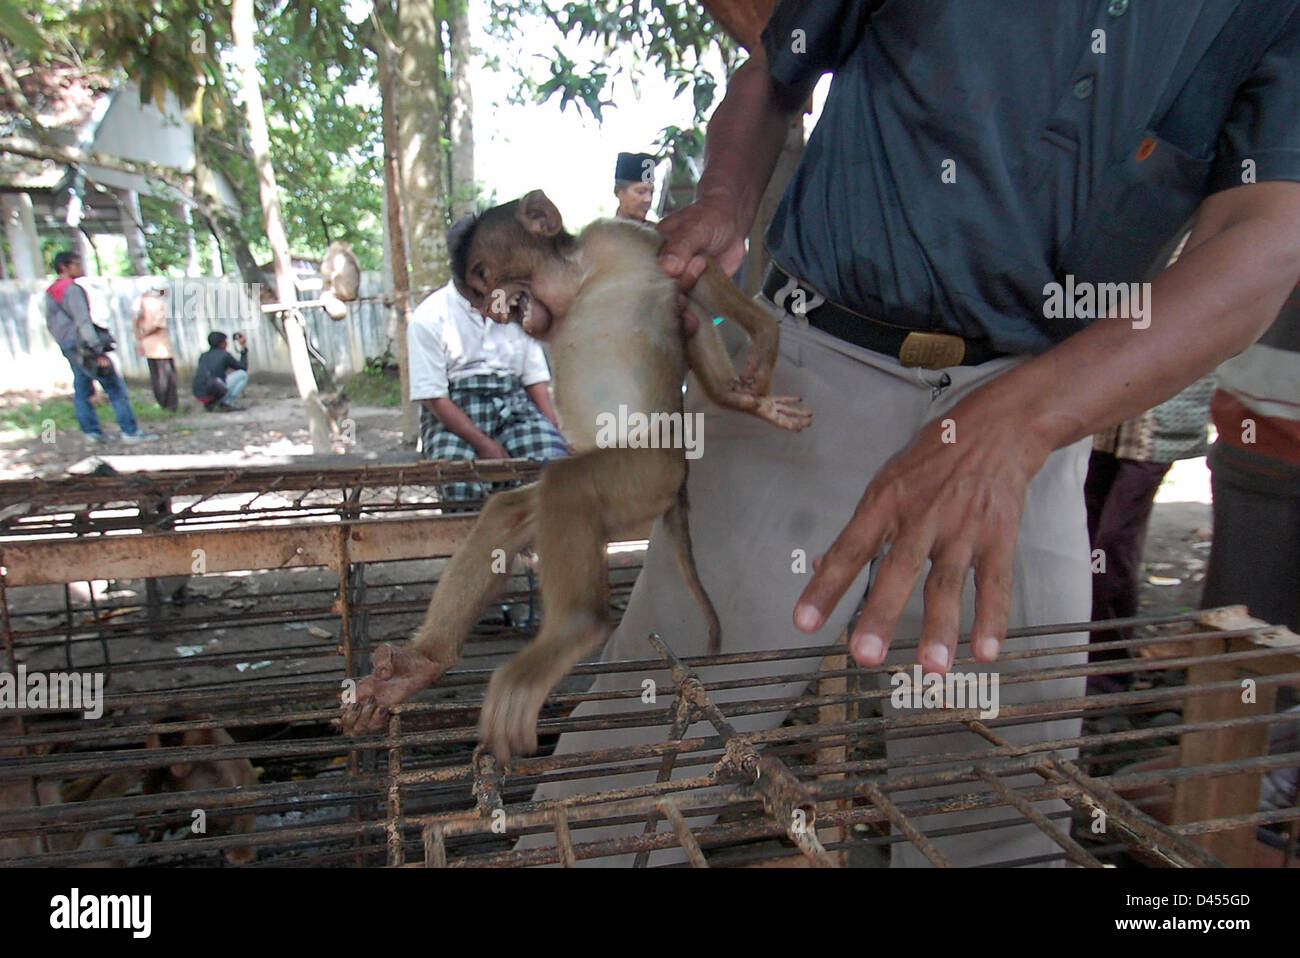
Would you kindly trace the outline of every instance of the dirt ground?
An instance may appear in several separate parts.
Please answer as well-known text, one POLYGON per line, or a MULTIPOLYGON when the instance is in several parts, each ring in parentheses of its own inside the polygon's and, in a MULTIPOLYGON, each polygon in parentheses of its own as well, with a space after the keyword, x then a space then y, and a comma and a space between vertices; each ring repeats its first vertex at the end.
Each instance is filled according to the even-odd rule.
MULTIPOLYGON (((311 454, 303 404, 291 384, 252 383, 240 400, 248 409, 230 413, 206 413, 192 397, 181 398, 180 413, 164 420, 141 420, 141 429, 159 434, 153 442, 129 446, 116 440, 117 429, 110 419, 103 432, 111 441, 101 445, 91 445, 75 427, 43 437, 0 428, 0 479, 56 475, 94 456, 155 455, 213 455, 212 465, 253 465, 279 457, 311 454)), ((354 441, 345 446, 348 453, 370 459, 417 458, 415 449, 401 447, 398 410, 389 408, 353 406, 342 420, 352 422, 346 436, 354 441)), ((31 393, 0 393, 0 408, 45 398, 31 393)))
MULTIPOLYGON (((14 431, 0 431, 0 479, 33 476, 55 477, 67 470, 81 471, 93 468, 96 456, 185 456, 185 460, 173 460, 173 465, 257 465, 311 453, 303 408, 291 384, 253 383, 243 396, 247 411, 224 414, 205 413, 193 399, 182 399, 181 414, 164 421, 144 422, 143 427, 160 435, 154 442, 131 447, 116 441, 93 447, 75 430, 57 432, 52 443, 14 431)), ((1149 528, 1140 614, 1158 615, 1197 607, 1205 565, 1209 553, 1211 517, 1209 473, 1202 458, 1175 463, 1160 490, 1149 528)), ((400 460, 417 458, 416 450, 401 445, 398 410, 392 408, 352 406, 343 421, 349 423, 347 453, 366 459, 400 460)), ((30 394, 0 393, 0 407, 39 398, 30 394)), ((115 434, 115 426, 109 425, 104 434, 115 434)))

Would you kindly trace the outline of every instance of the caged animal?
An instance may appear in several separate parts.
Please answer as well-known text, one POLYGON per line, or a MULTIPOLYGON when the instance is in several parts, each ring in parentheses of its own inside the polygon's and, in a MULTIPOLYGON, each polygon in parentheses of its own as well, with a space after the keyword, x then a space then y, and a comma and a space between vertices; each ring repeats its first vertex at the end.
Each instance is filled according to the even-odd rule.
POLYGON ((457 662, 464 637, 507 578, 492 568, 495 549, 513 555, 533 545, 539 557, 540 588, 545 614, 539 635, 492 676, 481 715, 479 735, 500 759, 537 750, 536 722, 547 693, 581 658, 603 643, 610 633, 604 549, 615 535, 662 515, 681 574, 707 621, 711 649, 719 649, 720 623, 695 569, 689 532, 685 451, 621 431, 613 443, 606 425, 620 408, 640 413, 651 421, 666 422, 683 413, 682 383, 688 366, 713 402, 796 432, 811 424, 811 414, 796 397, 768 395, 779 342, 776 318, 742 294, 716 264, 711 264, 688 296, 688 306, 702 321, 697 335, 683 339, 677 284, 658 267, 661 237, 653 228, 628 220, 599 220, 575 236, 566 232, 554 204, 539 190, 482 214, 451 255, 457 289, 484 315, 497 322, 515 322, 548 345, 561 428, 575 455, 548 463, 538 483, 492 495, 465 544, 449 562, 416 635, 406 647, 381 646, 374 656, 374 673, 357 685, 355 702, 345 705, 342 726, 352 733, 380 728, 389 708, 439 677, 457 662), (746 363, 738 376, 710 317, 735 320, 750 336, 746 363))

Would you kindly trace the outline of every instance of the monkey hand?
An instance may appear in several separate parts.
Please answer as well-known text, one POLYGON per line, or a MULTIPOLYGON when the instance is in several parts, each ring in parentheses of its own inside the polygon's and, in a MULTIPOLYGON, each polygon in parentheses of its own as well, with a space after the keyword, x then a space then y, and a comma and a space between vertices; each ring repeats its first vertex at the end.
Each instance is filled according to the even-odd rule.
POLYGON ((479 737, 490 749, 499 762, 507 762, 513 754, 530 755, 538 751, 537 724, 539 715, 553 682, 550 669, 542 662, 535 668, 530 662, 529 649, 525 649, 493 674, 486 693, 479 723, 479 737))
POLYGON ((384 643, 375 650, 372 661, 372 673, 357 684, 355 702, 343 704, 339 724, 344 734, 355 735, 382 730, 387 721, 391 707, 407 699, 439 678, 446 671, 444 667, 426 658, 410 646, 398 647, 384 643))
POLYGON ((812 411, 800 406, 801 397, 757 395, 739 379, 732 381, 727 391, 719 400, 723 405, 752 414, 781 428, 791 431, 800 431, 810 425, 812 420, 812 411))

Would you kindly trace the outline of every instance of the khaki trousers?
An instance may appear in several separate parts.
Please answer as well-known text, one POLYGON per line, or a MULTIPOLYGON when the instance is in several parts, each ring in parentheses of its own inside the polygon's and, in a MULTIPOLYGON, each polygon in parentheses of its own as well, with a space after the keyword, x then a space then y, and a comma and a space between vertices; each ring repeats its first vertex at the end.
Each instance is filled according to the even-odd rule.
MULTIPOLYGON (((771 392, 800 395, 815 414, 812 427, 798 434, 711 405, 691 379, 686 411, 704 413, 702 456, 689 464, 690 521, 698 570, 721 618, 723 652, 829 645, 839 638, 868 583, 865 571, 817 635, 804 635, 792 625, 793 605, 810 578, 812 557, 823 553, 846 524, 872 476, 929 420, 942 416, 971 391, 1017 364, 1018 357, 944 370, 906 368, 886 356, 857 348, 784 314, 781 318, 781 353, 771 392), (796 549, 806 554, 805 573, 794 573, 796 549)), ((1053 453, 1029 487, 1016 550, 1010 627, 1088 620, 1090 608, 1089 544, 1083 495, 1091 438, 1053 453)), ((705 654, 704 619, 685 590, 657 523, 624 619, 603 650, 603 661, 658 659, 645 637, 655 631, 681 657, 705 654)), ((922 832, 958 827, 964 834, 936 839, 935 845, 957 865, 971 865, 1058 852, 1058 847, 1031 825, 970 832, 978 823, 1019 817, 1006 807, 919 818, 922 832)), ((891 769, 921 755, 985 748, 984 740, 964 731, 923 737, 890 736, 887 752, 891 769)), ((1082 696, 1084 678, 1005 684, 1016 663, 994 663, 1002 676, 1001 705, 1082 696)), ((559 739, 557 754, 665 740, 665 727, 567 733, 559 739)), ((705 682, 817 669, 819 657, 700 669, 705 682)), ((534 800, 653 782, 653 773, 551 783, 539 787, 534 800)), ((922 619, 921 586, 919 582, 894 639, 910 648, 891 652, 890 662, 913 663, 922 619)), ((1073 719, 998 729, 1017 742, 1078 735, 1080 722, 1073 719)), ((639 689, 647 677, 666 689, 672 677, 663 671, 600 677, 592 690, 639 689)), ((581 704, 574 718, 663 707, 628 698, 581 704)), ((1082 644, 1081 634, 1009 642, 1009 651, 1082 644)), ((732 718, 741 732, 777 727, 785 712, 732 718)), ((574 831, 575 843, 641 831, 644 824, 574 831)), ((929 864, 908 842, 894 843, 891 861, 896 866, 929 864)), ((1085 654, 1030 659, 1033 668, 1083 663, 1085 654)), ((970 661, 969 645, 962 640, 954 668, 969 672, 984 668, 970 661)), ((716 703, 743 700, 755 694, 743 689, 710 693, 716 703)), ((944 792, 942 788, 892 793, 897 803, 944 792)), ((803 686, 765 686, 761 695, 798 696, 803 686)), ((973 620, 973 585, 967 581, 963 627, 973 620)), ((549 835, 523 837, 520 847, 550 845, 549 835)), ((687 737, 715 734, 706 722, 690 727, 687 737)), ((651 856, 651 865, 682 859, 664 851, 651 856)), ((1046 814, 1066 809, 1062 802, 1039 804, 1046 814)), ((733 352, 742 343, 732 330, 725 337, 733 352)), ((1003 779, 1010 784, 1040 781, 1032 776, 1003 779)), ((983 790, 966 784, 947 793, 983 790)), ((630 856, 603 864, 630 865, 630 856)), ((698 767, 678 774, 702 774, 698 767)))

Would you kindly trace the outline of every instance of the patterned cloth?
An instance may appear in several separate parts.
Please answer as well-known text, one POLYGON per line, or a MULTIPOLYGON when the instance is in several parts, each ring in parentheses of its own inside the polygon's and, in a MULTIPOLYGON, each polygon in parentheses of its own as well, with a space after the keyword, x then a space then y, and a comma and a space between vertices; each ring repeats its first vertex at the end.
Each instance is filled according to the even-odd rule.
MULTIPOLYGON (((503 445, 512 457, 544 461, 568 455, 568 446, 558 430, 541 412, 528 396, 519 378, 488 375, 475 375, 451 384, 449 398, 487 435, 503 445)), ((421 405, 421 450, 425 459, 475 459, 477 454, 469 442, 447 429, 429 409, 421 405)), ((484 498, 487 492, 480 483, 461 482, 448 484, 445 489, 445 499, 457 501, 484 498)), ((493 483, 491 492, 506 487, 509 483, 493 483)))
POLYGON ((1168 463, 1206 455, 1208 451, 1207 430, 1210 398, 1214 388, 1213 377, 1206 377, 1192 384, 1165 402, 1120 425, 1098 433, 1094 437, 1094 451, 1112 454, 1119 459, 1146 462, 1168 463))

